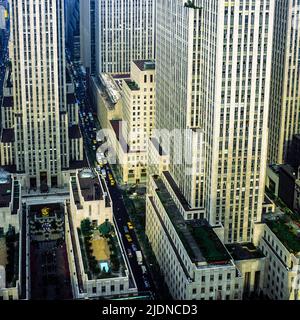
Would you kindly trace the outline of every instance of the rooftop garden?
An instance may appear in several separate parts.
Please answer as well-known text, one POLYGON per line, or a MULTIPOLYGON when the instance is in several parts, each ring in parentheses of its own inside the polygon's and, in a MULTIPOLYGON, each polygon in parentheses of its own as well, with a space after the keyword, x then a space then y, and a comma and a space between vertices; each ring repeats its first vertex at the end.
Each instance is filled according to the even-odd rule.
POLYGON ((89 279, 97 279, 117 277, 124 274, 125 267, 118 241, 115 233, 114 226, 108 221, 97 227, 93 226, 89 219, 86 219, 81 222, 81 226, 78 232, 79 239, 85 271, 89 279), (108 260, 106 261, 108 265, 108 269, 100 269, 100 265, 101 261, 97 261, 93 247, 93 241, 97 240, 97 239, 102 241, 107 249, 107 254, 109 254, 108 260))
POLYGON ((228 261, 231 259, 223 244, 221 242, 218 237, 212 229, 211 227, 207 226, 196 227, 192 226, 191 231, 196 241, 207 261, 208 262, 215 262, 228 261))
POLYGON ((288 250, 293 253, 296 254, 300 251, 300 223, 294 221, 289 217, 286 215, 282 215, 284 216, 280 217, 276 220, 267 220, 266 222, 269 227, 288 250))
POLYGON ((201 223, 201 221, 193 223, 193 221, 185 221, 168 191, 161 179, 157 179, 156 181, 158 188, 156 191, 158 196, 166 211, 182 243, 192 260, 197 261, 204 261, 204 259, 209 263, 220 263, 229 261, 230 257, 226 249, 213 230, 210 226, 201 223))
POLYGON ((279 239, 286 247, 289 251, 295 254, 300 252, 300 215, 297 213, 290 210, 282 200, 282 199, 276 196, 266 187, 266 193, 272 200, 282 213, 282 215, 275 220, 267 216, 265 216, 266 223, 279 239))
POLYGON ((138 85, 135 81, 127 80, 125 80, 126 83, 130 89, 130 90, 135 91, 140 90, 139 86, 138 85))

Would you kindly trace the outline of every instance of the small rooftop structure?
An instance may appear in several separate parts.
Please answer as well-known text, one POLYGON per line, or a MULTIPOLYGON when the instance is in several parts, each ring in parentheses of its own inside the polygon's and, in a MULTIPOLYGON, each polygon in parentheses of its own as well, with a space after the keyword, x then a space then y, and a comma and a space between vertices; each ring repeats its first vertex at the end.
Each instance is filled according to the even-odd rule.
POLYGON ((95 174, 89 169, 84 169, 78 172, 78 177, 81 193, 85 201, 92 201, 99 200, 103 199, 103 196, 100 184, 99 177, 95 174))
POLYGON ((141 71, 151 70, 155 70, 155 61, 153 60, 135 60, 134 63, 141 71))

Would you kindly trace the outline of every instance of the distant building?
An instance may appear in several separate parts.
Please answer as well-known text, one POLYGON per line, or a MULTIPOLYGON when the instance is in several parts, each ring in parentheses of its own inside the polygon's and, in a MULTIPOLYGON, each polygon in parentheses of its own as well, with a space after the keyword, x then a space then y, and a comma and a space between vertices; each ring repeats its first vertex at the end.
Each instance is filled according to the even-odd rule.
MULTIPOLYGON (((96 73, 123 73, 130 72, 130 65, 133 60, 155 59, 155 33, 156 1, 142 0, 133 1, 109 0, 95 0, 95 51, 96 73)), ((89 45, 88 41, 81 44, 82 50, 86 50, 93 53, 94 48, 94 44, 89 45)), ((85 23, 89 23, 89 18, 84 15, 85 23)), ((92 13, 90 23, 93 25, 92 13)), ((93 30, 90 35, 93 39, 93 30)), ((89 1, 82 0, 84 3, 89 1)))
POLYGON ((280 164, 285 163, 288 159, 289 153, 295 152, 292 145, 293 135, 300 133, 300 103, 299 98, 300 90, 299 81, 300 59, 300 53, 298 49, 300 44, 300 40, 299 23, 300 19, 299 2, 292 0, 274 0, 275 8, 273 46, 272 68, 269 116, 269 131, 268 160, 269 164, 280 164))
POLYGON ((78 0, 66 0, 65 3, 65 13, 66 19, 65 17, 66 25, 66 44, 70 51, 71 57, 73 61, 78 62, 80 61, 80 14, 79 9, 80 1, 78 0))
POLYGON ((88 72, 88 74, 94 74, 96 71, 96 19, 100 19, 96 12, 96 3, 100 0, 79 0, 80 2, 79 10, 80 16, 80 60, 82 64, 88 72))

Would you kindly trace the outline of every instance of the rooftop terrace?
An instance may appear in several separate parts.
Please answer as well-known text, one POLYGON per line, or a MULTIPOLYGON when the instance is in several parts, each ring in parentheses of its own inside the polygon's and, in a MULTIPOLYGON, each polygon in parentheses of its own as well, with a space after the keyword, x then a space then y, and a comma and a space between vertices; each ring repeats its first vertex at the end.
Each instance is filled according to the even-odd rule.
POLYGON ((206 262, 210 264, 225 264, 229 262, 231 258, 226 249, 213 230, 205 220, 197 220, 185 221, 172 198, 161 178, 156 178, 155 180, 157 187, 156 192, 167 213, 183 244, 190 257, 193 262, 206 262))
POLYGON ((113 225, 107 222, 99 226, 94 226, 89 219, 86 219, 81 222, 81 228, 77 230, 78 232, 80 247, 82 255, 85 272, 88 276, 89 280, 94 279, 112 278, 121 276, 125 276, 125 263, 123 259, 117 236, 113 225))
POLYGON ((264 215, 263 220, 272 231, 278 238, 287 249, 292 253, 296 254, 300 252, 300 217, 297 217, 297 215, 291 216, 284 214, 280 214, 268 214, 264 215))

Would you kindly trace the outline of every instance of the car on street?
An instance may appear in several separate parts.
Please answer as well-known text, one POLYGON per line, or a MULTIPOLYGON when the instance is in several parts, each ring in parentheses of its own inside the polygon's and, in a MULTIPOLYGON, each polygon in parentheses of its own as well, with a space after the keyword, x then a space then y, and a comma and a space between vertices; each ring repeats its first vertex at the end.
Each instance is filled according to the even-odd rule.
POLYGON ((127 222, 127 225, 130 230, 134 229, 132 222, 127 222))
POLYGON ((130 235, 129 234, 125 234, 125 236, 128 242, 131 243, 133 241, 130 235))
POLYGON ((133 251, 136 252, 138 249, 136 245, 135 244, 131 244, 133 245, 131 246, 133 251))
POLYGON ((128 227, 126 226, 123 227, 125 233, 129 233, 128 227))

